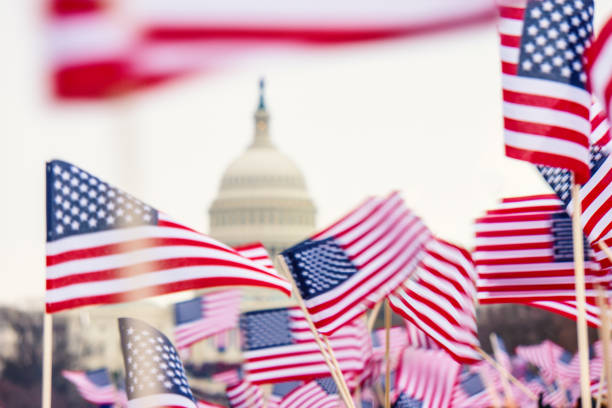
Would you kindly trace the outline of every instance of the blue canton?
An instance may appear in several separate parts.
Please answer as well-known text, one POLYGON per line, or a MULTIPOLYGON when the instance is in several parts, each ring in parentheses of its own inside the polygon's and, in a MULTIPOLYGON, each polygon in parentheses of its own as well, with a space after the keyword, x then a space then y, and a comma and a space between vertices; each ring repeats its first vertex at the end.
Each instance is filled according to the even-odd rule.
POLYGON ((301 381, 287 381, 289 382, 275 383, 273 386, 272 390, 272 394, 279 397, 284 397, 292 391, 301 385, 301 381))
POLYGON ((523 30, 521 40, 518 70, 519 76, 539 78, 569 84, 584 89, 586 81, 586 76, 583 65, 583 53, 590 44, 593 30, 593 0, 529 0, 525 10, 523 30))
POLYGON ((194 299, 178 303, 174 305, 175 311, 175 321, 176 325, 191 322, 203 318, 202 311, 202 301, 201 297, 199 297, 194 299))
POLYGON ((326 377, 324 378, 320 378, 315 380, 318 385, 329 395, 336 394, 338 394, 338 390, 336 385, 334 381, 331 377, 326 377))
POLYGON ((461 381, 461 386, 467 395, 471 397, 479 394, 485 391, 485 387, 481 379, 479 374, 475 373, 470 373, 466 378, 461 381))
POLYGON ((564 350, 562 354, 559 359, 559 361, 567 365, 572 361, 573 357, 573 355, 569 352, 565 350, 564 350))
POLYGON ((194 400, 192 393, 188 384, 183 365, 175 348, 165 335, 142 321, 128 318, 119 318, 119 325, 122 347, 126 369, 126 390, 129 400, 159 394, 177 394, 189 399, 194 400))
POLYGON ((315 241, 307 240, 282 252, 283 255, 295 280, 303 299, 310 299, 337 287, 357 272, 355 265, 351 262, 342 248, 331 238, 315 241))
POLYGON ((53 241, 65 237, 126 227, 144 225, 156 225, 158 218, 157 211, 133 197, 102 181, 89 173, 63 161, 55 160, 48 163, 46 167, 47 179, 47 241, 53 241))
POLYGON ((396 401, 394 405, 393 404, 393 408, 422 408, 423 404, 423 402, 419 400, 409 397, 405 394, 402 393, 396 401))
MULTIPOLYGON (((573 262, 574 258, 573 249, 573 243, 572 222, 570 217, 566 213, 558 212, 551 215, 552 221, 551 230, 553 238, 553 258, 555 262, 573 262)), ((590 247, 585 237, 583 235, 583 246, 585 254, 585 259, 589 259, 588 251, 590 247)))
POLYGON ((293 338, 289 326, 290 322, 289 311, 285 308, 273 309, 249 312, 243 314, 240 319, 240 326, 245 338, 243 350, 252 350, 293 344, 293 338))
POLYGON ((103 369, 91 370, 85 373, 88 379, 94 384, 100 387, 104 387, 110 385, 111 385, 109 374, 106 368, 101 368, 103 369))

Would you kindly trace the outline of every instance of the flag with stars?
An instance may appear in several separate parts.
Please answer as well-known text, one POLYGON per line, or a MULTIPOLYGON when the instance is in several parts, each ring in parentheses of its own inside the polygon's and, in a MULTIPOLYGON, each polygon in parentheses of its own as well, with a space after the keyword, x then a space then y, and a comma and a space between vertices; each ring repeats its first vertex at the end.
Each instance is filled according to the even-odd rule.
POLYGON ((188 383, 183 365, 175 348, 165 335, 145 322, 130 318, 119 318, 119 327, 122 351, 124 359, 126 376, 126 390, 130 408, 178 407, 187 408, 197 408, 196 403, 188 383))
POLYGON ((174 221, 164 214, 74 165, 58 160, 47 163, 47 248, 46 311, 50 313, 86 305, 116 303, 185 290, 222 286, 253 286, 275 289, 290 294, 290 284, 271 269, 244 256, 227 246, 174 221))
POLYGON ((107 368, 101 368, 101 369, 85 371, 70 371, 66 370, 62 371, 62 376, 75 385, 79 393, 85 400, 98 405, 113 404, 119 400, 118 392, 112 383, 107 368))
POLYGON ((430 232, 423 222, 408 209, 398 193, 393 193, 384 199, 370 198, 339 221, 308 239, 286 250, 282 254, 295 281, 315 325, 321 333, 328 335, 362 314, 370 307, 399 286, 413 271, 420 257, 424 243, 430 238, 430 232))
POLYGON ((481 377, 481 374, 468 369, 464 367, 463 371, 459 374, 457 382, 454 386, 452 397, 452 408, 484 408, 494 406, 492 399, 481 377))
MULTIPOLYGON (((609 238, 612 230, 612 192, 608 187, 612 179, 612 159, 610 155, 610 126, 601 105, 594 101, 591 107, 591 128, 589 164, 590 176, 582 185, 580 189, 580 197, 582 210, 581 221, 584 233, 590 243, 594 244, 600 240, 609 238)), ((566 212, 571 215, 572 210, 571 183, 571 175, 568 170, 559 167, 537 166, 538 170, 546 181, 561 200, 566 212)), ((594 245, 595 250, 599 249, 594 245)))
POLYGON ((500 8, 500 23, 504 127, 504 136, 507 156, 537 164, 564 168, 573 172, 577 183, 582 184, 589 179, 589 136, 590 132, 589 111, 591 100, 589 92, 585 89, 586 77, 583 61, 583 52, 589 47, 592 33, 593 0, 502 0, 500 8))
MULTIPOLYGON (((260 310, 244 313, 241 317, 240 324, 244 340, 243 351, 245 376, 252 384, 274 383, 301 380, 305 381, 329 375, 329 370, 309 329, 302 311, 298 307, 260 310)), ((363 348, 360 340, 364 334, 360 325, 364 322, 356 321, 339 330, 328 338, 343 374, 357 373, 364 369, 363 348)))

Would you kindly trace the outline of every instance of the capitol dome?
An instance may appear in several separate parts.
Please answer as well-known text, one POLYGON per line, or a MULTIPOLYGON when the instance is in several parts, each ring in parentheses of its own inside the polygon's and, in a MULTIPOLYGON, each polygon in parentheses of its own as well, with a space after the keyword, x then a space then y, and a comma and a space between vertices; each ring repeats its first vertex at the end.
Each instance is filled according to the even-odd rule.
POLYGON ((274 254, 305 238, 314 231, 315 221, 315 208, 307 190, 305 180, 302 173, 293 161, 274 146, 269 135, 269 118, 264 99, 262 81, 259 105, 255 113, 255 129, 253 141, 243 154, 233 161, 226 170, 222 178, 218 194, 210 208, 210 235, 220 241, 232 246, 236 246, 257 241, 262 242, 270 252, 274 254))

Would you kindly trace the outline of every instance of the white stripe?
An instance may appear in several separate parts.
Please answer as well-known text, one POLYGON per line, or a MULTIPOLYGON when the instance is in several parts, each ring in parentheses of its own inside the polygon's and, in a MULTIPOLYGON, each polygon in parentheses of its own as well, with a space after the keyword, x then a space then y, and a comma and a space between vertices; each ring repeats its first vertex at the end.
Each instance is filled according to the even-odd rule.
POLYGON ((554 252, 552 248, 546 248, 544 249, 514 250, 479 250, 474 252, 473 257, 475 261, 490 260, 523 258, 526 263, 530 262, 530 257, 538 257, 553 256, 554 252))
POLYGON ((503 89, 520 93, 540 95, 563 100, 571 101, 583 106, 587 109, 590 109, 591 103, 591 97, 589 93, 583 89, 552 81, 543 80, 538 78, 520 77, 506 74, 502 74, 502 85, 503 89), (537 93, 533 92, 537 89, 537 93))
POLYGON ((335 236, 347 228, 364 221, 362 220, 379 204, 380 204, 382 200, 378 198, 369 198, 366 202, 361 205, 352 213, 345 219, 336 223, 334 226, 329 228, 324 234, 320 235, 316 234, 315 237, 317 239, 323 239, 335 236))
POLYGON ((531 198, 518 201, 504 202, 499 203, 498 206, 499 209, 520 209, 526 207, 541 207, 545 206, 547 207, 552 206, 556 206, 561 208, 562 202, 558 198, 554 197, 548 198, 536 198, 538 199, 531 198))
POLYGON ((46 289, 46 303, 52 303, 81 298, 118 293, 128 292, 148 287, 155 291, 156 286, 165 284, 205 278, 225 278, 231 280, 231 278, 242 279, 250 279, 275 285, 279 285, 289 289, 288 285, 276 278, 263 275, 259 272, 250 272, 240 268, 211 266, 196 267, 187 267, 168 269, 156 272, 150 272, 137 276, 97 282, 89 282, 53 289, 46 289))
POLYGON ((554 284, 575 284, 574 276, 541 277, 540 277, 534 276, 533 277, 519 278, 520 277, 508 278, 501 278, 491 279, 481 278, 478 283, 479 284, 479 288, 483 286, 492 286, 496 287, 508 285, 511 286, 532 286, 554 284))
MULTIPOLYGON (((521 235, 519 236, 507 236, 485 237, 475 237, 475 243, 476 247, 483 246, 502 245, 525 244, 540 243, 547 242, 551 242, 550 235, 521 235)), ((481 251, 486 251, 486 249, 476 249, 473 254, 473 255, 481 251)))
MULTIPOLYGON (((590 135, 591 126, 589 120, 572 113, 548 108, 519 104, 508 102, 503 102, 503 107, 504 117, 524 122, 554 126, 558 126, 578 132, 585 135, 590 135)), ((565 143, 571 143, 574 149, 582 147, 574 143, 568 141, 565 143)))
POLYGON ((518 37, 522 37, 523 20, 507 18, 501 18, 499 21, 498 30, 501 34, 513 36, 518 37))
POLYGON ((502 62, 505 62, 513 64, 518 64, 519 60, 519 49, 514 47, 501 46, 500 49, 500 55, 502 62))
POLYGON ((555 154, 560 156, 571 157, 584 163, 588 163, 589 155, 588 149, 575 143, 556 138, 522 133, 504 130, 504 137, 506 145, 519 149, 555 154))
MULTIPOLYGON (((494 222, 476 222, 475 227, 475 232, 500 231, 511 231, 519 229, 524 230, 537 229, 550 228, 552 224, 552 220, 539 220, 537 221, 505 221, 496 223, 494 222)), ((494 220, 496 216, 487 217, 487 220, 494 220)))
POLYGON ((522 272, 533 273, 540 271, 572 270, 574 269, 573 262, 546 262, 544 263, 532 263, 508 265, 477 265, 476 268, 480 276, 486 275, 486 273, 497 273, 506 272, 511 274, 514 273, 518 273, 522 272))

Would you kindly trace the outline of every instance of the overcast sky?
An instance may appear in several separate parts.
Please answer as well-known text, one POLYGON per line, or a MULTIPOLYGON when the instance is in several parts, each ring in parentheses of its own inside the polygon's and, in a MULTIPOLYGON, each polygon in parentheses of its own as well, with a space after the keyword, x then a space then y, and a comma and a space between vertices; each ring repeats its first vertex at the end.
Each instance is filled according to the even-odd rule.
MULTIPOLYGON (((473 220, 503 196, 549 192, 531 165, 504 157, 503 149, 498 41, 494 23, 463 31, 382 43, 336 48, 245 61, 229 70, 181 79, 118 104, 52 105, 46 95, 43 46, 37 0, 12 0, 0 3, 0 47, 4 51, 0 68, 0 136, 0 171, 2 230, 0 235, 1 303, 18 303, 44 295, 44 161, 55 157, 70 161, 122 188, 182 222, 206 233, 208 223, 207 210, 216 194, 223 171, 249 144, 253 134, 253 115, 257 100, 257 79, 263 75, 267 81, 267 102, 271 116, 271 130, 274 143, 295 161, 302 170, 318 210, 317 226, 322 228, 370 194, 385 194, 394 189, 401 190, 408 205, 425 220, 435 234, 469 247, 473 243, 473 220)), ((612 11, 612 1, 598 2, 598 23, 612 11)))

